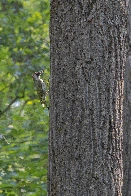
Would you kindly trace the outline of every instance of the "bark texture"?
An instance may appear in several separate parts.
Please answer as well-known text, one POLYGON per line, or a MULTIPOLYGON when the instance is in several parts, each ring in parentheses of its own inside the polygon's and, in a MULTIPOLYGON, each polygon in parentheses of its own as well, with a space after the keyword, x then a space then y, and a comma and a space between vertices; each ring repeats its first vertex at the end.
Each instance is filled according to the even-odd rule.
POLYGON ((123 181, 122 166, 122 151, 123 129, 123 102, 124 70, 126 57, 125 50, 126 24, 126 6, 124 0, 94 0, 90 1, 82 0, 69 0, 64 1, 58 0, 51 0, 51 17, 50 28, 51 50, 51 68, 50 91, 50 122, 49 145, 49 163, 48 186, 48 196, 120 196, 123 181))
POLYGON ((124 148, 123 155, 123 162, 124 174, 123 179, 124 183, 123 188, 123 196, 130 196, 131 194, 131 0, 129 0, 128 18, 128 31, 127 36, 128 46, 127 57, 127 61, 125 71, 125 76, 124 95, 124 140, 123 144, 124 148))

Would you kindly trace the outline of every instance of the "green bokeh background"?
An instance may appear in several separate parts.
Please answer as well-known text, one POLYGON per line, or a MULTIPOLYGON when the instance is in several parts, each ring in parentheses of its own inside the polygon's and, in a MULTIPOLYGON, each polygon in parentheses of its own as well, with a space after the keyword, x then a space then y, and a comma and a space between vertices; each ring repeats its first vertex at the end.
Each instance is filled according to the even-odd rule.
POLYGON ((32 74, 36 71, 44 69, 44 73, 42 77, 48 86, 49 72, 49 0, 1 0, 0 3, 0 196, 42 196, 47 195, 47 170, 48 148, 49 113, 47 108, 41 106, 40 102, 37 95, 32 78, 32 74))

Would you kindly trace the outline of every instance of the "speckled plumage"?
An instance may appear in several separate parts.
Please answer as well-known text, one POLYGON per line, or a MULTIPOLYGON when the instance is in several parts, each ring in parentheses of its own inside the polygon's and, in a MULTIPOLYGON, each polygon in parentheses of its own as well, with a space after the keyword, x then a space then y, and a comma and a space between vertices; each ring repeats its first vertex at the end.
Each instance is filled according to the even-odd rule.
POLYGON ((35 72, 32 76, 32 77, 34 81, 38 96, 39 96, 40 101, 42 105, 45 104, 45 98, 47 93, 46 90, 46 84, 45 83, 40 77, 43 72, 42 70, 38 72, 35 72))

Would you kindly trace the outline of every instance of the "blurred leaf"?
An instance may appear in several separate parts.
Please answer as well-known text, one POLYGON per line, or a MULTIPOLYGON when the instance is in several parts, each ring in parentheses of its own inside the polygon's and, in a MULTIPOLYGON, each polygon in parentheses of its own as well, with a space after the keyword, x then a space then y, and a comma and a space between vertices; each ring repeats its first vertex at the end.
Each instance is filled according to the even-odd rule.
POLYGON ((44 69, 43 78, 48 85, 49 71, 49 0, 43 0, 38 1, 34 0, 20 0, 16 1, 12 0, 5 0, 0 2, 0 20, 1 24, 0 29, 0 66, 1 70, 0 75, 1 80, 0 85, 0 126, 1 130, 0 147, 0 195, 12 195, 16 196, 23 195, 42 195, 40 194, 47 195, 46 187, 47 175, 48 144, 49 114, 48 109, 41 107, 41 105, 36 92, 32 78, 32 74, 36 71, 44 69))

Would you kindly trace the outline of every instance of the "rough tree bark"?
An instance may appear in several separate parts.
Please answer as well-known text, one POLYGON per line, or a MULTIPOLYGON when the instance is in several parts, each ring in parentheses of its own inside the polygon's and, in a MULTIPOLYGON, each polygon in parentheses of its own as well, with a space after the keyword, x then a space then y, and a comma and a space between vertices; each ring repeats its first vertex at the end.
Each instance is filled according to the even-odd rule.
POLYGON ((123 181, 122 166, 122 149, 123 127, 123 90, 124 70, 126 58, 125 48, 126 26, 126 6, 124 0, 94 0, 90 1, 82 0, 69 0, 64 1, 58 0, 51 0, 51 17, 50 28, 51 50, 51 68, 50 91, 50 122, 49 145, 49 163, 48 186, 48 196, 120 196, 123 181))
POLYGON ((123 188, 123 196, 130 196, 131 194, 131 0, 129 0, 128 23, 127 39, 128 43, 127 61, 125 71, 124 94, 124 132, 123 136, 124 142, 123 141, 124 146, 123 157, 123 166, 124 170, 123 181, 124 181, 123 188))

